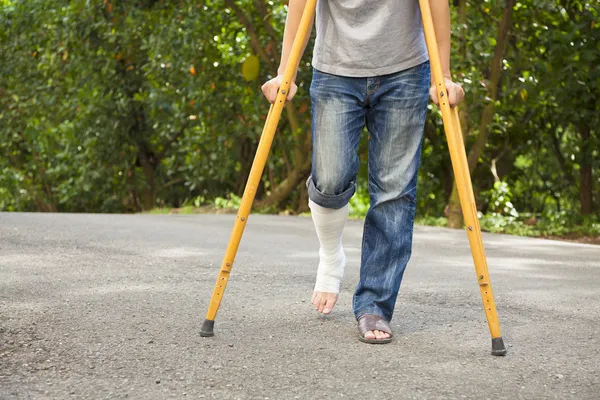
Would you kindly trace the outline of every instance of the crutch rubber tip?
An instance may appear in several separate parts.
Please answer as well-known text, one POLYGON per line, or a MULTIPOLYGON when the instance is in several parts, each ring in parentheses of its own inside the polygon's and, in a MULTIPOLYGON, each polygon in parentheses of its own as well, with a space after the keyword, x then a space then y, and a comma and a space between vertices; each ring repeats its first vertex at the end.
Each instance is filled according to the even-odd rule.
POLYGON ((492 350, 491 354, 495 356, 502 356, 506 355, 507 351, 503 341, 502 337, 497 337, 499 338, 492 338, 492 350))
POLYGON ((210 337, 214 336, 214 325, 215 321, 211 320, 205 319, 201 327, 200 335, 203 337, 210 337))

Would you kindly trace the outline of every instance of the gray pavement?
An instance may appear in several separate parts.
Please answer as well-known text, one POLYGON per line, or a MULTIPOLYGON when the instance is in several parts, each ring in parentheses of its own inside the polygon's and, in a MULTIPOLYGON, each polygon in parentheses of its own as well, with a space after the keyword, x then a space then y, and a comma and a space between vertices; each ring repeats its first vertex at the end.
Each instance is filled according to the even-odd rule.
POLYGON ((198 336, 235 215, 116 215, 0 214, 0 399, 126 398, 147 399, 175 398, 272 399, 353 398, 440 399, 600 399, 600 247, 586 245, 485 234, 484 238, 502 329, 509 352, 506 357, 491 357, 489 336, 465 232, 419 226, 415 229, 414 252, 405 276, 392 325, 397 339, 391 345, 375 346, 359 343, 351 309, 351 295, 358 278, 362 221, 349 221, 344 238, 349 262, 340 300, 332 317, 318 317, 309 303, 317 260, 317 242, 309 218, 251 215, 217 320, 214 339, 198 336))

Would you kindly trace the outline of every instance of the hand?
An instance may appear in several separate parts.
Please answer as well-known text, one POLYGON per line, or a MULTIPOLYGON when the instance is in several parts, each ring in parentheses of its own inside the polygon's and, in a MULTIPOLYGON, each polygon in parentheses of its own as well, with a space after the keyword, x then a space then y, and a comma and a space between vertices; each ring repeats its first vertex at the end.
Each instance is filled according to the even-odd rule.
MULTIPOLYGON (((278 92, 283 80, 283 75, 278 75, 278 76, 266 82, 261 88, 264 95, 271 104, 275 103, 278 92)), ((287 98, 288 101, 292 100, 296 93, 298 88, 293 80, 290 85, 289 92, 287 98)))
MULTIPOLYGON (((461 102, 464 98, 465 93, 463 89, 459 84, 454 83, 450 78, 446 77, 444 78, 447 91, 447 96, 450 106, 453 108, 461 102)), ((430 96, 434 103, 439 106, 438 94, 435 83, 432 83, 430 90, 430 96)))

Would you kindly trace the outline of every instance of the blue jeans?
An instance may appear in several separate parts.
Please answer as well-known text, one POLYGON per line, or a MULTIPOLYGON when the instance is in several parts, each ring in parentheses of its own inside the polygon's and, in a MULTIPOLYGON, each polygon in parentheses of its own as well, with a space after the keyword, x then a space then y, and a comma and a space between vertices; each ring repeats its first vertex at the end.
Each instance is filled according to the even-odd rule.
POLYGON ((370 197, 370 208, 365 218, 359 282, 352 302, 356 319, 365 314, 377 314, 391 321, 404 270, 411 256, 416 200, 416 186, 430 82, 429 61, 412 68, 389 75, 366 78, 341 77, 314 70, 311 86, 313 151, 311 175, 307 182, 309 198, 322 207, 338 209, 346 205, 356 190, 356 177, 359 167, 358 148, 360 135, 365 125, 369 132, 368 185, 370 197))

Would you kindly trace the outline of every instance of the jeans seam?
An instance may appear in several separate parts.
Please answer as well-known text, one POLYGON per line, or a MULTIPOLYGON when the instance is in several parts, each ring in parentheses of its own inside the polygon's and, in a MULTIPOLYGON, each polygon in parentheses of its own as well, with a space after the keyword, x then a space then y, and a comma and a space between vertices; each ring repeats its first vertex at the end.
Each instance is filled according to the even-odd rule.
MULTIPOLYGON (((362 254, 364 254, 366 246, 366 241, 368 228, 368 224, 366 222, 366 217, 363 231, 363 238, 362 245, 361 250, 362 248, 361 261, 361 268, 362 266, 362 254)), ((367 210, 367 214, 368 216, 368 212, 367 210)), ((370 210, 370 207, 369 208, 370 210)))

